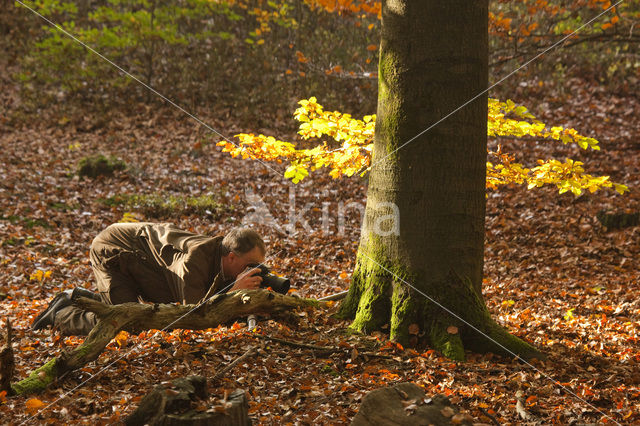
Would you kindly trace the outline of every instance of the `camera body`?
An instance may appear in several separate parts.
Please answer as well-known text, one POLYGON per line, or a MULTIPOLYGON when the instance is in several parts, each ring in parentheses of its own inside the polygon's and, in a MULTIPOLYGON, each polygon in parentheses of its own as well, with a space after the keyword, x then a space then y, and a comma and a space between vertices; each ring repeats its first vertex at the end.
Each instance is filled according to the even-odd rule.
POLYGON ((284 277, 280 277, 271 273, 269 267, 262 264, 251 263, 247 266, 251 268, 256 268, 260 269, 260 273, 255 275, 262 277, 261 288, 266 288, 270 287, 276 292, 283 294, 287 294, 291 284, 289 279, 284 277))

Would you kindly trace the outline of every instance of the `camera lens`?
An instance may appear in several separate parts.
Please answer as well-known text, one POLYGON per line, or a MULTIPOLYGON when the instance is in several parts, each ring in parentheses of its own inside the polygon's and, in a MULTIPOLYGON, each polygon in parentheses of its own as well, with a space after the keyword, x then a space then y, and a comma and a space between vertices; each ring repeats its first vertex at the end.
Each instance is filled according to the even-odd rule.
POLYGON ((250 264, 249 267, 254 268, 260 268, 260 273, 258 274, 262 279, 261 288, 270 288, 274 291, 283 294, 287 294, 291 284, 290 279, 272 274, 267 266, 260 264, 250 264))

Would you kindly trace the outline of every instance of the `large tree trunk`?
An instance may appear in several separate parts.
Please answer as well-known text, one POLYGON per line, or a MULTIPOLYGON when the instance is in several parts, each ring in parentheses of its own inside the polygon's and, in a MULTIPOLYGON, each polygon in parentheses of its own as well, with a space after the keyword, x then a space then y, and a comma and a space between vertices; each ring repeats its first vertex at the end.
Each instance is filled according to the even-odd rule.
POLYGON ((388 323, 392 338, 404 344, 417 341, 418 336, 424 336, 432 346, 454 359, 464 359, 464 346, 480 352, 515 353, 526 358, 540 355, 534 348, 507 333, 491 319, 481 294, 484 243, 487 103, 486 89, 488 80, 488 0, 413 1, 405 0, 387 0, 382 2, 382 34, 379 64, 379 92, 375 139, 366 208, 357 261, 349 294, 341 307, 340 316, 355 318, 351 326, 358 331, 372 331, 388 323), (437 305, 434 300, 492 338, 483 336, 437 305), (461 109, 426 132, 421 133, 461 105, 461 109))
POLYGON ((96 313, 99 318, 98 322, 82 344, 73 350, 51 360, 31 373, 27 378, 11 385, 12 394, 21 395, 39 392, 69 372, 75 370, 96 359, 111 340, 122 330, 137 332, 150 329, 159 329, 170 330, 178 328, 201 330, 214 327, 232 320, 252 314, 273 314, 287 317, 296 308, 321 305, 323 303, 312 299, 305 299, 284 295, 266 290, 246 290, 217 295, 195 309, 195 305, 151 304, 128 303, 116 305, 109 305, 87 298, 78 298, 74 303, 83 308, 96 313))

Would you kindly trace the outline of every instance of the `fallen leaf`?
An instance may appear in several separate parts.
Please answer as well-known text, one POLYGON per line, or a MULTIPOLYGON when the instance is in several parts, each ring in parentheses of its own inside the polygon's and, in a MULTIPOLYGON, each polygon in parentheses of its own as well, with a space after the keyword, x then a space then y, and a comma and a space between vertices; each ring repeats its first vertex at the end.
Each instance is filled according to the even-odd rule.
POLYGON ((25 403, 26 408, 28 412, 30 415, 34 415, 45 405, 42 401, 37 398, 29 398, 25 403))

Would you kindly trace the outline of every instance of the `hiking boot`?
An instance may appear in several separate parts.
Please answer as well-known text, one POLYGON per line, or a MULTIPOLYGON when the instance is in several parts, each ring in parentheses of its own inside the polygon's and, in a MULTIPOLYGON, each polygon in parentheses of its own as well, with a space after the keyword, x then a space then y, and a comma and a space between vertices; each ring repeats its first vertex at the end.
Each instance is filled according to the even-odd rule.
POLYGON ((46 309, 35 318, 31 326, 32 330, 38 330, 43 329, 54 324, 55 315, 59 310, 72 304, 71 299, 72 290, 65 290, 55 296, 46 309))

